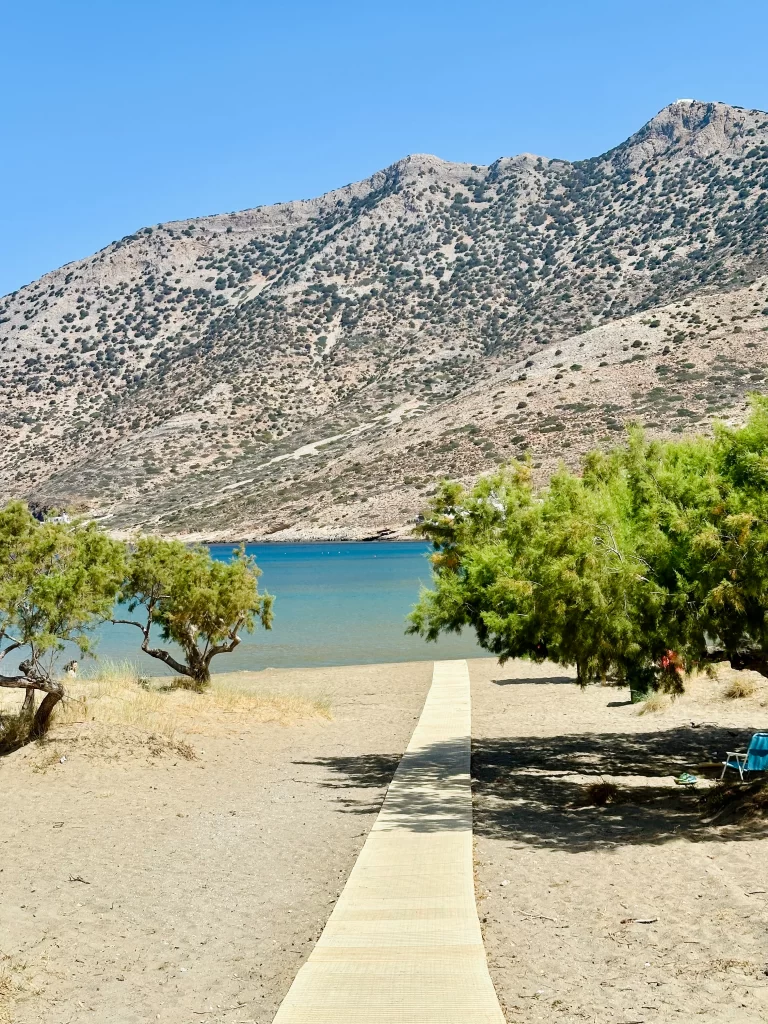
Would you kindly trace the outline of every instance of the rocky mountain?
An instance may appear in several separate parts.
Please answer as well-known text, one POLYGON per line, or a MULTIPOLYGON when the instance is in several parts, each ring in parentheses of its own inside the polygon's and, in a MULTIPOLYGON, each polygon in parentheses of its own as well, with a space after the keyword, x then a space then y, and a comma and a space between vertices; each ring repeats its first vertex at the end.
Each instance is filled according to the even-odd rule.
POLYGON ((682 99, 666 108, 626 142, 602 156, 574 163, 524 154, 482 167, 413 155, 364 181, 311 200, 144 228, 0 300, 0 491, 49 507, 69 506, 101 516, 116 530, 136 527, 202 537, 362 536, 405 529, 440 476, 473 477, 501 459, 529 452, 542 472, 611 437, 631 418, 662 434, 705 425, 712 416, 741 417, 747 392, 763 384, 768 323, 768 113, 682 99))

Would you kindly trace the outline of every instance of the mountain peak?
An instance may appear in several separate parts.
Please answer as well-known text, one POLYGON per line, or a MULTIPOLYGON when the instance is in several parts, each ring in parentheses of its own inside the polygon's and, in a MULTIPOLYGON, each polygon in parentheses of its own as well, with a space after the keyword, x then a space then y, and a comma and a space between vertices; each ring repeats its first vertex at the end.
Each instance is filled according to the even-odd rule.
POLYGON ((638 131, 611 153, 623 155, 625 164, 634 170, 664 154, 677 155, 680 159, 693 158, 707 158, 715 154, 722 156, 740 156, 753 145, 754 135, 763 134, 768 126, 768 115, 762 111, 745 109, 720 102, 704 101, 693 99, 679 99, 665 107, 638 131))

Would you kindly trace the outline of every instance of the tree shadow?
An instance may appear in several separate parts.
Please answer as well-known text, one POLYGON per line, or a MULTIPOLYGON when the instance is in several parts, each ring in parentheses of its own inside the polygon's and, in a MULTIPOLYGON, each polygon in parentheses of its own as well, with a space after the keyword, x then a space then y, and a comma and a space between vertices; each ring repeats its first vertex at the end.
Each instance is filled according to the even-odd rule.
MULTIPOLYGON (((702 803, 703 791, 675 786, 670 779, 701 764, 722 760, 727 750, 744 749, 756 730, 702 725, 661 731, 630 733, 579 733, 545 737, 478 738, 472 742, 472 774, 474 833, 479 836, 574 853, 626 845, 656 845, 683 838, 690 841, 747 839, 768 834, 768 822, 754 821, 721 826, 710 821, 702 803), (608 777, 616 787, 608 806, 595 806, 589 803, 589 786, 608 777)), ((407 785, 390 788, 385 809, 393 826, 420 832, 439 832, 464 827, 465 779, 457 765, 455 744, 436 742, 407 763, 411 755, 381 754, 321 758, 295 763, 323 767, 330 777, 319 784, 346 794, 339 800, 341 813, 372 814, 380 810, 380 794, 369 800, 361 790, 382 790, 390 784, 397 770, 410 773, 407 785)))
POLYGON ((702 725, 639 733, 580 733, 548 737, 480 738, 472 744, 475 834, 524 844, 575 852, 626 845, 658 845, 681 837, 693 841, 719 837, 730 840, 768 833, 768 822, 747 822, 722 828, 708 820, 701 789, 678 787, 670 780, 685 771, 697 772, 697 765, 723 760, 726 750, 745 749, 754 730, 702 725), (588 786, 608 777, 617 788, 608 806, 590 806, 588 786))
POLYGON ((381 799, 377 800, 373 797, 369 800, 362 799, 353 791, 361 789, 385 790, 389 785, 401 760, 401 755, 393 754, 363 754, 350 756, 333 756, 321 757, 307 761, 292 761, 294 765, 320 767, 331 773, 329 780, 318 784, 321 788, 337 790, 349 794, 338 801, 344 812, 365 815, 378 812, 385 793, 381 792, 381 799))
POLYGON ((431 744, 423 748, 405 752, 401 757, 394 755, 362 755, 358 757, 323 757, 310 762, 293 762, 299 764, 320 766, 337 775, 319 785, 348 794, 339 800, 345 813, 368 814, 383 811, 376 825, 378 830, 396 828, 415 833, 425 833, 457 831, 471 828, 471 794, 468 784, 470 765, 467 741, 465 737, 431 744), (355 791, 361 789, 383 790, 388 785, 383 805, 380 800, 361 800, 355 791))
POLYGON ((576 675, 569 676, 515 677, 492 679, 491 682, 498 686, 531 685, 566 685, 564 684, 576 685, 576 675))
POLYGON ((30 742, 27 738, 9 738, 4 735, 0 737, 0 758, 14 753, 30 742))

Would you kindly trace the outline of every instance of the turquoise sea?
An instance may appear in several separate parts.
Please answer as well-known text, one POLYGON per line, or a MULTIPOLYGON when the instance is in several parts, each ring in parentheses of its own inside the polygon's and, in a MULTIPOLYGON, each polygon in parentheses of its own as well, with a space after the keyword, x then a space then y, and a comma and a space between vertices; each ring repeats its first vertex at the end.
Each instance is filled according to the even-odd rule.
MULTIPOLYGON (((420 586, 430 584, 430 570, 426 543, 384 543, 258 544, 247 547, 264 573, 259 586, 276 596, 272 631, 257 629, 230 655, 222 655, 213 662, 212 671, 256 670, 268 667, 302 667, 459 658, 483 655, 471 634, 443 637, 434 645, 417 637, 404 635, 405 617, 418 597, 420 586)), ((150 675, 170 674, 170 670, 159 661, 143 655, 139 649, 140 634, 134 627, 106 625, 98 632, 98 660, 131 660, 150 675)), ((213 545, 211 551, 215 558, 228 560, 233 549, 226 545, 213 545)))

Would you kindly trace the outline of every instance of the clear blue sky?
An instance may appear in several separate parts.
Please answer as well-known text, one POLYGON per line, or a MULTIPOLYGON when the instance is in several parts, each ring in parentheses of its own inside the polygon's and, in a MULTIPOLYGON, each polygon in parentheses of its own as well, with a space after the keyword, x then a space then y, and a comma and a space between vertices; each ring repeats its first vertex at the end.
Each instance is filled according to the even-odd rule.
POLYGON ((706 0, 612 0, 473 0, 393 0, 376 4, 360 0, 208 0, 37 0, 6 0, 0 9, 0 131, 0 295, 146 224, 316 195, 367 175, 410 152, 431 152, 447 159, 484 163, 523 151, 574 159, 597 154, 620 142, 678 96, 717 100, 768 109, 768 3, 750 0, 734 5, 706 0))

